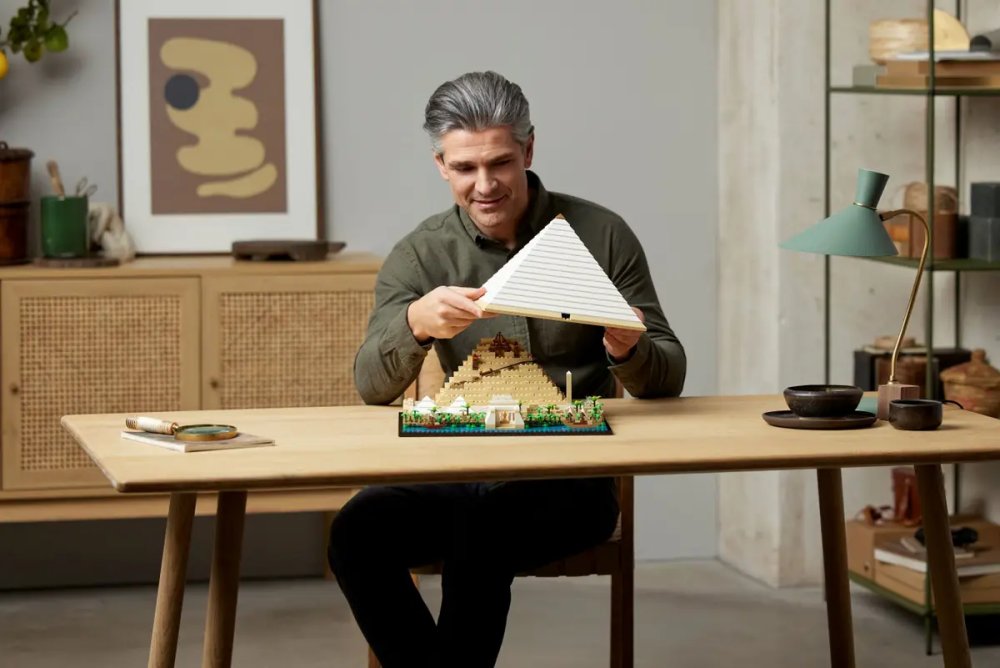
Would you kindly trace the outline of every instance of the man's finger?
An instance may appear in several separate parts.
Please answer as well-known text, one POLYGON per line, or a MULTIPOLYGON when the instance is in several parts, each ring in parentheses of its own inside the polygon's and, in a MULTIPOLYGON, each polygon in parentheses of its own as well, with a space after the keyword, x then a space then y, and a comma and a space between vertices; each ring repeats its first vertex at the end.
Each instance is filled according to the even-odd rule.
POLYGON ((455 286, 448 286, 450 290, 457 293, 470 300, 475 300, 485 295, 486 291, 484 287, 474 288, 455 286))
POLYGON ((606 336, 622 344, 632 344, 632 334, 630 330, 619 329, 615 328, 608 328, 606 331, 606 336))
POLYGON ((475 318, 481 317, 482 311, 472 300, 455 290, 450 290, 442 294, 441 301, 452 308, 466 312, 475 318))
POLYGON ((455 322, 462 323, 463 327, 476 320, 477 316, 465 310, 446 304, 439 314, 443 321, 449 324, 455 322))
POLYGON ((618 342, 605 336, 603 340, 603 344, 610 354, 618 356, 623 353, 622 349, 624 346, 618 342))

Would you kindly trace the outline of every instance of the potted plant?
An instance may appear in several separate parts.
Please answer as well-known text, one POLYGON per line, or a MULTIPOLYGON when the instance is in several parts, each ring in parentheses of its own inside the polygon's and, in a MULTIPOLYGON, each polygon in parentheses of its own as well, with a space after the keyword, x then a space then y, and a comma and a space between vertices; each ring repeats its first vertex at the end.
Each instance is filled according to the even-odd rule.
POLYGON ((50 0, 28 0, 27 4, 21 7, 10 20, 6 34, 0 33, 0 80, 6 75, 9 69, 8 48, 12 54, 21 53, 27 62, 34 63, 41 59, 45 52, 56 53, 65 51, 69 44, 66 26, 76 14, 75 10, 61 23, 52 21, 50 13, 50 0))

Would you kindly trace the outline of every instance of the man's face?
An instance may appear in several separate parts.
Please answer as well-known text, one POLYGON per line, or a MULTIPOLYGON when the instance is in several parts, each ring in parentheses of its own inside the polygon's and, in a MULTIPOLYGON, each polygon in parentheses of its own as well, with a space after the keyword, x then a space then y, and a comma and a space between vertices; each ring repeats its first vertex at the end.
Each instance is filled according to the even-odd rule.
POLYGON ((486 235, 497 240, 512 242, 516 236, 516 226, 527 208, 530 198, 526 171, 532 164, 533 136, 524 147, 515 140, 509 127, 498 127, 476 132, 461 130, 450 131, 441 138, 441 153, 434 157, 443 178, 449 182, 455 202, 467 211, 479 229, 486 235))

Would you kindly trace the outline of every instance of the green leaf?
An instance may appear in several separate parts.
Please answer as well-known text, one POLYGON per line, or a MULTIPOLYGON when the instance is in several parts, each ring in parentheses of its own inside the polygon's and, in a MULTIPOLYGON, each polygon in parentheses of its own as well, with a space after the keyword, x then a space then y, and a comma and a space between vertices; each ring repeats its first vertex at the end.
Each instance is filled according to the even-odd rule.
POLYGON ((42 46, 40 42, 34 39, 33 39, 27 43, 24 48, 24 56, 27 61, 31 63, 37 62, 42 57, 42 46))
POLYGON ((68 46, 68 36, 65 29, 62 26, 56 25, 49 29, 45 36, 45 46, 48 51, 55 53, 65 51, 68 46))

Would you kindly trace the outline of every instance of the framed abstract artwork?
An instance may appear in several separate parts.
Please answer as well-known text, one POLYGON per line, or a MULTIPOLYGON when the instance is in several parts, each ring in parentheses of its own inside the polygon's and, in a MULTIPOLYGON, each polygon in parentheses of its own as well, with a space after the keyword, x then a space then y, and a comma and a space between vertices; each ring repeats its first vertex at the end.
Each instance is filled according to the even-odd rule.
POLYGON ((116 5, 119 180, 119 206, 139 254, 228 253, 233 241, 251 239, 324 239, 318 81, 317 16, 315 0, 119 0, 116 5))

